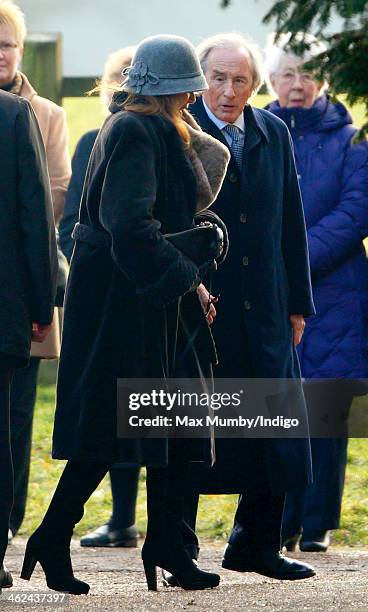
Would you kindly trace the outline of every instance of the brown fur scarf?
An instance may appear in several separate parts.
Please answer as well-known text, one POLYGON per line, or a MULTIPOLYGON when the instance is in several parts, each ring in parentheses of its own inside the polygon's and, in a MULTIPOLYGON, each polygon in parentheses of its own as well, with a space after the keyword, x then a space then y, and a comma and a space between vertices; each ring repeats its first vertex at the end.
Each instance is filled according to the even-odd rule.
POLYGON ((202 131, 200 127, 192 116, 188 111, 183 110, 183 118, 187 124, 191 139, 189 150, 189 156, 197 179, 198 189, 197 212, 208 208, 215 200, 221 188, 230 158, 230 153, 227 147, 216 139, 202 131))

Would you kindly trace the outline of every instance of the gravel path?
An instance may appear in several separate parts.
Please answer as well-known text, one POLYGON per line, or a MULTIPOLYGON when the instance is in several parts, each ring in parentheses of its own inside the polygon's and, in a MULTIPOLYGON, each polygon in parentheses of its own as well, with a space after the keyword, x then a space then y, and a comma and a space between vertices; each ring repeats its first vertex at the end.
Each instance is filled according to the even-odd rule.
POLYGON ((197 612, 230 612, 237 610, 300 611, 304 610, 317 611, 351 610, 368 611, 368 550, 331 547, 327 554, 294 554, 315 566, 318 574, 313 578, 296 582, 272 580, 253 573, 243 574, 220 569, 224 543, 202 541, 201 568, 221 572, 221 583, 217 589, 198 592, 187 592, 176 588, 167 589, 160 586, 158 594, 147 592, 139 549, 88 549, 80 547, 78 541, 72 541, 73 563, 76 576, 90 583, 91 588, 89 596, 68 596, 68 601, 57 605, 31 603, 36 594, 46 593, 50 596, 56 593, 47 589, 41 567, 37 565, 30 583, 18 579, 26 540, 16 538, 14 543, 8 547, 6 562, 14 577, 14 587, 3 591, 0 597, 0 610, 31 610, 54 611, 58 610, 123 612, 150 611, 172 612, 182 610, 197 612), (28 604, 5 603, 4 598, 20 595, 29 600, 28 604))

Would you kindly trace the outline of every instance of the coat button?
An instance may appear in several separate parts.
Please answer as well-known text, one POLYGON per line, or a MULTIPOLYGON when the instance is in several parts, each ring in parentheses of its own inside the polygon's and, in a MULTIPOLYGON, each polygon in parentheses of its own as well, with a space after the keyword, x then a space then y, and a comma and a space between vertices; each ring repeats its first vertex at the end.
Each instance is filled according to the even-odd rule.
POLYGON ((243 266, 248 266, 249 262, 249 258, 246 256, 245 255, 242 259, 242 262, 243 266))
POLYGON ((238 178, 236 174, 235 173, 231 173, 229 176, 229 178, 230 182, 235 183, 238 181, 238 178))
POLYGON ((251 309, 251 305, 250 301, 246 300, 244 302, 244 306, 245 310, 249 310, 251 309))
POLYGON ((241 213, 239 219, 240 217, 240 222, 242 223, 246 223, 247 221, 247 214, 243 213, 241 213))

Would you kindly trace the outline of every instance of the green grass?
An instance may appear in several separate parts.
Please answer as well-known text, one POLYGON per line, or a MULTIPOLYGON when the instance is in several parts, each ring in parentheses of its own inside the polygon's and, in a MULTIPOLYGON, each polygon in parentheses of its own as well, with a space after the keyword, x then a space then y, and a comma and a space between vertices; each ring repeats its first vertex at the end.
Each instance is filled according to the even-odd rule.
POLYGON ((63 105, 67 114, 67 119, 69 131, 70 150, 72 154, 79 139, 86 131, 100 127, 104 119, 104 113, 102 105, 98 97, 85 97, 83 98, 64 98, 63 105))
MULTIPOLYGON (((47 507, 65 462, 52 460, 50 455, 55 392, 54 383, 56 366, 54 361, 42 364, 36 407, 29 495, 25 520, 21 529, 21 534, 29 534, 37 526, 47 507)), ((349 455, 343 507, 341 529, 335 533, 334 542, 352 546, 368 546, 368 443, 366 439, 352 439, 349 443, 349 455)), ((236 505, 236 495, 207 495, 201 497, 198 518, 198 531, 200 536, 225 540, 230 531, 236 505)), ((84 517, 76 530, 76 535, 81 535, 101 524, 109 518, 111 506, 111 495, 108 477, 104 479, 87 504, 84 517)), ((144 533, 146 524, 144 471, 142 469, 137 508, 137 522, 139 530, 144 533)), ((354 410, 362 411, 366 416, 368 398, 355 399, 354 410)))
MULTIPOLYGON (((75 146, 79 139, 86 131, 100 127, 104 119, 104 112, 100 101, 98 97, 86 97, 82 98, 65 98, 63 103, 66 111, 69 129, 70 141, 70 152, 74 152, 75 146)), ((360 127, 364 121, 364 105, 357 105, 351 109, 355 125, 360 127)), ((252 102, 254 106, 262 108, 272 99, 267 95, 257 95, 252 102)), ((340 96, 341 101, 344 102, 344 97, 340 96)))

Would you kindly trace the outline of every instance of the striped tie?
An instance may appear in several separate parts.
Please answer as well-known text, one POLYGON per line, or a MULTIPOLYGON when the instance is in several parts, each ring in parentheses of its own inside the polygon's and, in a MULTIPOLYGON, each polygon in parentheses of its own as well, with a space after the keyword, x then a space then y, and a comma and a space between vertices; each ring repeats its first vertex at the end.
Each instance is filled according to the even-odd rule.
POLYGON ((242 166, 243 146, 240 129, 236 126, 231 124, 227 124, 223 129, 230 135, 231 139, 231 143, 230 147, 236 161, 238 167, 241 171, 242 166))

